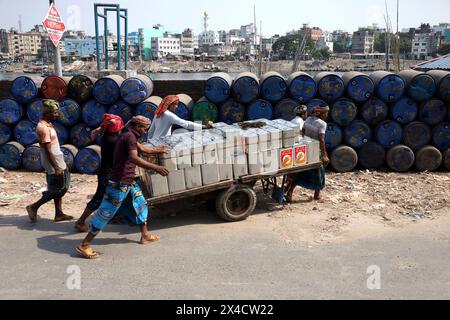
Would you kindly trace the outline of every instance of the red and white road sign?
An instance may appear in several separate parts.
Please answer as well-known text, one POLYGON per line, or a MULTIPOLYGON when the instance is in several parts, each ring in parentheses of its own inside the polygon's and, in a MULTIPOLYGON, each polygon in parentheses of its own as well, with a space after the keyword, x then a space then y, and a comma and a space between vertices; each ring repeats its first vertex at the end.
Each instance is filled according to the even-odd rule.
POLYGON ((65 30, 65 25, 60 15, 57 10, 55 5, 52 3, 46 16, 43 23, 44 28, 47 32, 55 47, 58 46, 60 40, 65 30))

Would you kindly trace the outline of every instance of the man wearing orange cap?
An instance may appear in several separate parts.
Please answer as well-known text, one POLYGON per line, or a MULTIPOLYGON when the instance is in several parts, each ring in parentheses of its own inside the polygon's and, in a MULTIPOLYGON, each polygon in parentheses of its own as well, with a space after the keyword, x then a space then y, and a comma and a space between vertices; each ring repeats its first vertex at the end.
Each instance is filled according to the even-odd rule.
POLYGON ((160 138, 171 134, 172 125, 177 125, 186 129, 191 130, 199 130, 211 128, 212 124, 211 120, 207 125, 196 124, 198 123, 185 120, 180 118, 174 113, 178 106, 179 102, 179 98, 174 95, 169 95, 161 102, 158 108, 155 112, 155 116, 152 124, 148 133, 148 138, 153 139, 160 138))

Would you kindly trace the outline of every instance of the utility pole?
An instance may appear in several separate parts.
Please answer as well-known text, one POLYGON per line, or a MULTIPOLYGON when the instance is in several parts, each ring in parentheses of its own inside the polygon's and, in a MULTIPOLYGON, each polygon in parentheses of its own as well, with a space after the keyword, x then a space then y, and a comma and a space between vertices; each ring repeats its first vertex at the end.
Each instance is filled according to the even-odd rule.
MULTIPOLYGON (((55 46, 54 54, 55 58, 54 65, 54 72, 56 75, 61 77, 62 75, 61 57, 59 45, 57 46, 55 46)), ((50 6, 56 2, 53 0, 49 0, 49 4, 50 6)))
POLYGON ((261 77, 262 73, 262 22, 260 19, 260 38, 259 55, 259 77, 261 77))

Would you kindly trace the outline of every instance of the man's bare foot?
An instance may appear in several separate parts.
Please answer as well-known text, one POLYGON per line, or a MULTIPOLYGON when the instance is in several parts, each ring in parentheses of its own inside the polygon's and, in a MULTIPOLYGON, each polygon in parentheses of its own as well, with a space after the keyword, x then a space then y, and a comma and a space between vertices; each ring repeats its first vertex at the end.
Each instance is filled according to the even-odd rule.
POLYGON ((160 239, 159 236, 155 235, 146 235, 141 237, 140 244, 143 245, 149 244, 153 242, 158 241, 160 239))
POLYGON ((69 216, 62 213, 55 215, 54 221, 57 222, 69 221, 75 219, 71 216, 69 216))
POLYGON ((78 221, 75 224, 75 228, 77 232, 81 233, 85 233, 88 232, 89 228, 83 223, 78 221))
POLYGON ((30 205, 26 207, 27 212, 30 219, 32 223, 36 223, 37 221, 37 210, 31 205, 30 205))

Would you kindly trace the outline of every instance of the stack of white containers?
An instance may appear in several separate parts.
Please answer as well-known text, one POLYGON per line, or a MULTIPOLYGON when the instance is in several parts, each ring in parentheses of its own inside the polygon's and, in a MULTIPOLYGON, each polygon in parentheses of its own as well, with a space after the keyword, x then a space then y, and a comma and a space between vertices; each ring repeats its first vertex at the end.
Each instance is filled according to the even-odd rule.
POLYGON ((170 171, 169 175, 165 177, 148 170, 142 175, 151 197, 156 197, 180 192, 214 184, 218 182, 236 180, 244 176, 264 174, 270 175, 280 170, 319 162, 319 142, 307 137, 302 137, 298 126, 287 121, 281 120, 268 120, 262 119, 254 122, 263 122, 267 125, 260 128, 251 128, 244 130, 238 124, 230 125, 223 123, 215 123, 214 129, 177 134, 159 139, 150 139, 147 144, 154 147, 164 145, 168 146, 168 154, 159 157, 158 162, 170 171))

